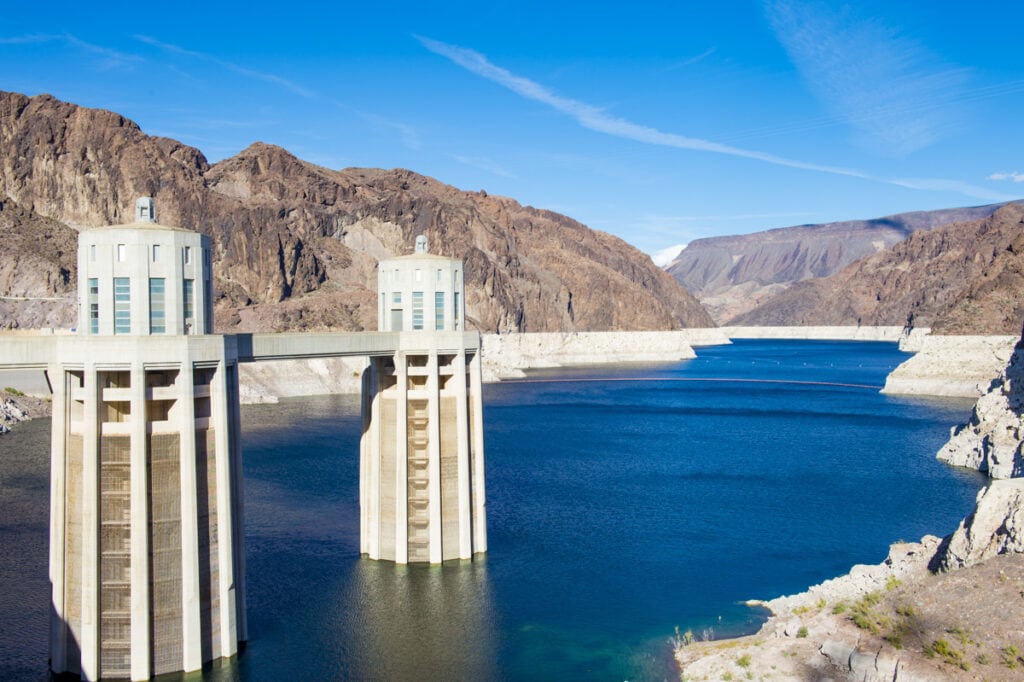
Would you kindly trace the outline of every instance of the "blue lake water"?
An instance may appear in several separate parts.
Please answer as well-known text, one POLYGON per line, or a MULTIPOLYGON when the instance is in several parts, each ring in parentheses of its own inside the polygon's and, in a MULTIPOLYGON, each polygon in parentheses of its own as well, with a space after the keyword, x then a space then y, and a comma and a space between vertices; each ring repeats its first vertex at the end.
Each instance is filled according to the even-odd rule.
MULTIPOLYGON (((880 562, 892 541, 951 532, 985 480, 978 474, 948 467, 933 459, 952 426, 967 419, 972 401, 898 398, 879 394, 885 375, 906 357, 891 343, 744 341, 698 350, 698 359, 672 364, 534 372, 529 381, 484 386, 489 554, 473 562, 401 567, 358 557, 358 399, 345 397, 309 398, 243 409, 250 642, 239 659, 205 672, 208 680, 340 679, 423 680, 678 679, 667 642, 675 626, 727 636, 755 630, 764 615, 740 602, 796 592, 859 564, 880 562)), ((38 420, 0 438, 0 677, 46 679, 46 543, 48 422, 38 420)))

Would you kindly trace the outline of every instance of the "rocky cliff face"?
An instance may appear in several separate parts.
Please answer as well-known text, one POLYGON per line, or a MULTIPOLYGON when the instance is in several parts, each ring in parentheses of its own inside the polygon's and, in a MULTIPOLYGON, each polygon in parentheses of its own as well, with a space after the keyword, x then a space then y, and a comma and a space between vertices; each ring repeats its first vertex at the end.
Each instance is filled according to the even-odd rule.
POLYGON ((737 318, 736 324, 765 325, 821 325, 836 324, 899 325, 912 321, 915 326, 930 326, 935 334, 1018 334, 1024 311, 1024 283, 1021 229, 1024 219, 1024 204, 1007 204, 985 219, 949 225, 929 231, 917 231, 904 241, 850 265, 830 277, 797 283, 752 311, 737 318))
POLYGON ((69 327, 75 326, 77 314, 75 300, 77 257, 77 233, 62 223, 42 217, 8 199, 0 201, 0 244, 4 245, 0 262, 0 329, 11 329, 28 322, 28 326, 69 327))
POLYGON ((830 276, 850 264, 902 241, 915 231, 927 230, 951 223, 980 219, 993 213, 999 206, 988 206, 908 213, 872 220, 796 226, 737 236, 717 237, 693 241, 666 270, 689 290, 699 297, 720 324, 728 322, 799 281, 830 276))
POLYGON ((1024 553, 1024 479, 996 481, 978 493, 975 510, 959 524, 956 531, 944 540, 933 561, 933 565, 940 570, 949 571, 978 564, 997 555, 1024 553))
POLYGON ((1018 343, 1005 370, 992 384, 987 392, 978 399, 968 423, 954 430, 950 439, 937 455, 939 459, 951 464, 979 470, 993 478, 1002 479, 1024 475, 1024 454, 1021 449, 1024 436, 1024 341, 1018 343))
MULTIPOLYGON (((491 331, 647 330, 714 326, 700 304, 646 256, 615 237, 591 230, 563 215, 521 206, 511 199, 464 192, 409 171, 364 169, 330 170, 306 163, 277 147, 258 143, 231 158, 211 166, 199 151, 170 139, 147 136, 135 123, 110 112, 82 108, 48 97, 0 93, 0 143, 6 151, 0 159, 0 186, 4 195, 31 215, 75 228, 126 222, 137 196, 154 196, 160 222, 194 228, 213 237, 218 330, 359 329, 376 328, 376 262, 381 258, 410 252, 416 234, 426 234, 434 251, 465 260, 467 318, 480 330, 491 331)), ((13 325, 39 325, 37 316, 12 314, 13 325)), ((43 289, 36 283, 29 287, 34 296, 43 289)))

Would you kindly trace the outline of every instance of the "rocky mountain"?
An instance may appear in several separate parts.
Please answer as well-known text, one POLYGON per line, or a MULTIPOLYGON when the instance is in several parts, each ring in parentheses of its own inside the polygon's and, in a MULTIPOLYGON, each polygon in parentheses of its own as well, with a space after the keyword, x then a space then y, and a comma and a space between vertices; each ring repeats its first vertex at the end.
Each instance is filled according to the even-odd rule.
POLYGON ((737 325, 902 325, 910 321, 916 326, 929 326, 939 334, 1019 335, 1024 306, 1024 204, 1015 203, 1002 206, 986 219, 957 223, 927 231, 919 231, 890 248, 852 264, 830 277, 797 283, 751 311, 734 319, 737 325))
MULTIPOLYGON (((411 252, 416 234, 427 235, 432 251, 465 260, 467 319, 483 331, 648 330, 714 326, 700 304, 644 254, 611 235, 595 231, 567 217, 480 192, 465 192, 407 170, 350 169, 335 171, 304 162, 280 148, 258 142, 232 158, 211 165, 199 151, 174 140, 146 135, 136 124, 115 113, 80 107, 44 95, 33 97, 0 92, 0 195, 12 203, 12 229, 27 231, 45 222, 66 241, 74 229, 127 222, 137 196, 155 197, 158 222, 197 229, 213 238, 217 329, 221 331, 307 329, 357 330, 376 327, 376 266, 378 259, 411 252)), ((22 244, 0 256, 0 297, 19 291, 38 298, 53 290, 47 282, 65 281, 63 294, 74 288, 73 253, 54 243, 22 244), (31 274, 19 262, 30 257, 40 266, 31 274)), ((3 316, 6 326, 36 326, 46 321, 24 308, 3 316)))
POLYGON ((720 325, 750 310, 795 282, 832 275, 851 263, 903 241, 913 232, 930 229, 951 223, 980 219, 992 214, 1000 205, 905 213, 876 219, 787 227, 744 235, 707 238, 691 242, 667 268, 668 272, 701 300, 720 325))

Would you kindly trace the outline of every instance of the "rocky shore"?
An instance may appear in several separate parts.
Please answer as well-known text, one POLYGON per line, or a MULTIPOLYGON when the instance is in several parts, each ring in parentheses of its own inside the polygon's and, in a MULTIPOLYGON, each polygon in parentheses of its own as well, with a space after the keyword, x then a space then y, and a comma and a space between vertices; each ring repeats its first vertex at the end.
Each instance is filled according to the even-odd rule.
POLYGON ((694 328, 684 330, 656 332, 588 332, 564 333, 486 334, 482 335, 482 357, 484 381, 496 381, 508 378, 522 378, 526 369, 605 364, 678 361, 695 357, 694 346, 730 344, 729 335, 719 328, 694 328))
POLYGON ((938 453, 938 458, 950 464, 976 469, 986 473, 994 479, 1024 476, 1024 457, 1021 452, 1024 427, 1024 341, 1017 344, 1005 369, 978 400, 968 423, 954 430, 949 441, 938 453))
POLYGON ((12 426, 20 422, 37 417, 45 417, 50 415, 50 405, 48 401, 38 398, 25 395, 19 392, 13 393, 5 390, 0 392, 0 434, 9 432, 12 426))
POLYGON ((361 390, 361 375, 369 360, 364 357, 344 358, 318 358, 299 360, 285 360, 254 363, 241 363, 239 367, 239 381, 240 403, 245 404, 276 403, 281 398, 315 395, 359 394, 361 390))
POLYGON ((942 396, 978 398, 988 390, 994 380, 1007 365, 1019 336, 946 336, 930 335, 909 339, 907 344, 900 347, 906 350, 917 350, 915 355, 900 365, 888 375, 882 392, 890 394, 942 396))

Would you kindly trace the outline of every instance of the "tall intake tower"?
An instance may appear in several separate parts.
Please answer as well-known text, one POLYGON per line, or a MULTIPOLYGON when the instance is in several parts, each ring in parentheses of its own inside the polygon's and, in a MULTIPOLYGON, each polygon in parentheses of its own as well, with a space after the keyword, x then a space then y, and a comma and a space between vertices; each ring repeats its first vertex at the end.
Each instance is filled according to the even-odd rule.
POLYGON ((133 224, 85 230, 80 234, 78 259, 79 321, 77 336, 58 340, 56 358, 48 369, 53 391, 50 548, 50 575, 52 588, 51 667, 54 672, 79 674, 83 679, 114 678, 146 679, 167 672, 199 670, 204 662, 236 654, 246 634, 237 358, 234 337, 213 336, 210 238, 191 231, 156 224, 152 198, 138 200, 133 224))
POLYGON ((392 354, 373 356, 364 377, 360 480, 361 552, 372 558, 402 563, 470 559, 474 554, 486 551, 486 538, 480 349, 442 346, 442 332, 463 331, 465 323, 462 261, 428 253, 426 237, 419 236, 413 254, 380 261, 378 273, 378 328, 385 332, 401 332, 400 350, 392 354))

